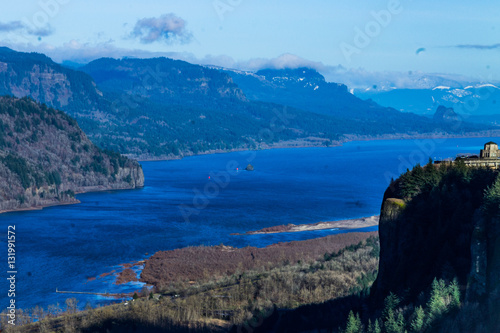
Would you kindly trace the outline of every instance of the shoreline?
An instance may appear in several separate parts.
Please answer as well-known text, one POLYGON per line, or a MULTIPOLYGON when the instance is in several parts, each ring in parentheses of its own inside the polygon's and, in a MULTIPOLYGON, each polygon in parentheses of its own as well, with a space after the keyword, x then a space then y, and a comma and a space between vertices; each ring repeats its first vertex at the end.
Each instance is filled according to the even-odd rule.
POLYGON ((144 187, 126 188, 101 188, 93 187, 87 190, 79 191, 75 192, 75 197, 73 201, 67 202, 54 202, 36 206, 30 207, 12 209, 0 210, 0 214, 9 213, 21 212, 26 211, 31 211, 42 210, 46 208, 57 206, 61 206, 79 204, 82 202, 80 200, 76 199, 76 195, 81 194, 91 193, 95 193, 109 191, 121 191, 121 190, 125 191, 139 189, 144 187))
POLYGON ((343 230, 360 229, 379 225, 379 215, 374 215, 374 216, 352 219, 333 221, 324 221, 308 224, 304 224, 296 225, 292 224, 275 226, 253 231, 248 231, 245 233, 234 233, 229 235, 247 235, 270 234, 294 232, 312 231, 334 229, 343 230))
POLYGON ((142 158, 139 156, 124 154, 123 155, 141 162, 173 161, 191 157, 218 154, 222 154, 246 151, 256 151, 277 149, 322 148, 333 148, 343 146, 343 144, 351 142, 379 141, 406 140, 435 139, 457 139, 480 138, 500 137, 500 130, 494 130, 469 133, 471 135, 459 134, 427 133, 421 134, 408 134, 402 133, 390 134, 386 134, 374 137, 367 136, 345 135, 346 139, 335 141, 331 141, 332 143, 329 147, 323 144, 311 142, 308 144, 293 144, 297 141, 287 141, 256 149, 242 148, 238 148, 227 150, 212 150, 194 154, 187 154, 182 156, 162 157, 150 157, 142 158))
MULTIPOLYGON (((18 212, 29 211, 33 211, 42 210, 45 208, 57 206, 72 205, 81 203, 81 201, 77 199, 73 200, 75 201, 67 202, 57 202, 40 205, 31 207, 19 208, 14 209, 10 210, 0 210, 0 214, 18 212)), ((82 192, 85 193, 87 192, 82 192)))

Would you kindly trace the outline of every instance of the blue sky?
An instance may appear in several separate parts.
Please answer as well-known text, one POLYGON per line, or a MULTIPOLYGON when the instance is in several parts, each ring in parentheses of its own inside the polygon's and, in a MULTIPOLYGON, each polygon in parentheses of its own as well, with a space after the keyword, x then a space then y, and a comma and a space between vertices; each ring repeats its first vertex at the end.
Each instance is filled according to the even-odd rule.
POLYGON ((127 0, 40 0, 36 1, 12 1, 4 3, 0 16, 0 43, 18 50, 46 53, 55 60, 89 61, 102 56, 120 57, 125 56, 151 57, 157 55, 164 55, 199 63, 255 70, 261 67, 310 65, 319 69, 332 68, 338 66, 375 72, 386 71, 416 71, 465 75, 483 80, 500 80, 500 2, 496 0, 469 1, 393 0, 311 0, 307 1, 285 0, 160 0, 131 1, 127 0))

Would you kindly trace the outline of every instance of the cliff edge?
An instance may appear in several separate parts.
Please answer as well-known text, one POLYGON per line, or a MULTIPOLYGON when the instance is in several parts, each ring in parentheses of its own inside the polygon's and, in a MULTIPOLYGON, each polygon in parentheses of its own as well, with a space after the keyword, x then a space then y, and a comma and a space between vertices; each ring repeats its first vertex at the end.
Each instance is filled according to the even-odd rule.
POLYGON ((451 165, 442 165, 438 167, 430 163, 423 167, 418 166, 404 174, 390 185, 385 194, 381 209, 379 229, 381 249, 380 255, 379 274, 371 290, 372 300, 379 304, 391 292, 408 302, 413 302, 427 292, 434 279, 442 279, 450 281, 456 278, 463 292, 464 307, 472 309, 483 316, 479 321, 499 328, 500 298, 500 178, 498 170, 465 167, 463 163, 458 162, 451 165))

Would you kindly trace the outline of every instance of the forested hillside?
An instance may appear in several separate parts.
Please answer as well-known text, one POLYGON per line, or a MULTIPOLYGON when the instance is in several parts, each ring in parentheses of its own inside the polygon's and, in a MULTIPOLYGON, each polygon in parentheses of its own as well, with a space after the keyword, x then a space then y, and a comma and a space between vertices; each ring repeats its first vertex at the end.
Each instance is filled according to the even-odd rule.
POLYGON ((127 189, 143 186, 144 178, 141 167, 137 162, 110 151, 104 151, 93 144, 80 129, 76 121, 64 113, 38 103, 28 98, 18 99, 10 97, 0 97, 0 210, 12 210, 24 208, 40 207, 53 204, 76 202, 75 194, 80 192, 109 189, 127 189))

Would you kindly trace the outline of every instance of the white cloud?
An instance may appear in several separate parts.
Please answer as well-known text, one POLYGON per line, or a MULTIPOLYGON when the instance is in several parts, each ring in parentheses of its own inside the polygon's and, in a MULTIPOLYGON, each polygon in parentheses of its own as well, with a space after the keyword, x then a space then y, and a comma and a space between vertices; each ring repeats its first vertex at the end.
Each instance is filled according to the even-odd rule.
POLYGON ((361 68, 355 69, 356 68, 347 69, 341 66, 336 67, 328 67, 324 74, 328 81, 336 82, 340 82, 346 85, 350 88, 357 89, 365 89, 388 90, 392 88, 405 89, 430 89, 440 85, 444 85, 454 87, 462 87, 466 84, 477 80, 460 75, 437 73, 428 73, 417 71, 402 72, 390 71, 383 71, 379 72, 366 70, 361 68))
POLYGON ((23 29, 25 28, 24 24, 20 21, 13 21, 5 23, 1 22, 0 23, 0 31, 3 32, 10 32, 18 30, 23 29))
POLYGON ((322 63, 309 60, 300 57, 292 54, 287 53, 274 58, 269 59, 263 58, 256 58, 241 62, 237 63, 237 65, 243 68, 248 70, 271 69, 283 69, 287 68, 294 69, 304 67, 312 68, 321 71, 325 70, 326 66, 322 63))
POLYGON ((29 27, 24 23, 20 21, 5 22, 7 23, 0 22, 0 32, 6 32, 6 33, 18 31, 23 31, 27 34, 35 36, 44 37, 52 35, 55 30, 48 24, 44 27, 33 29, 29 27))
POLYGON ((192 35, 186 28, 186 21, 172 13, 164 14, 157 18, 153 17, 149 18, 144 18, 138 21, 137 22, 131 34, 132 37, 138 38, 143 43, 148 44, 161 41, 169 43, 177 42, 186 43, 192 40, 192 35))

